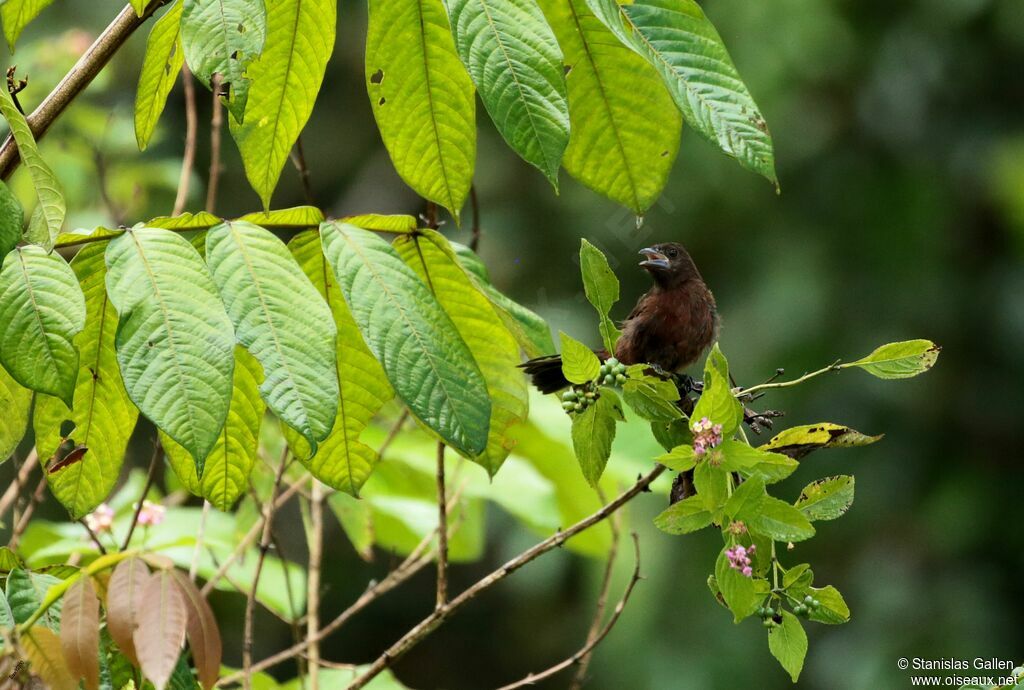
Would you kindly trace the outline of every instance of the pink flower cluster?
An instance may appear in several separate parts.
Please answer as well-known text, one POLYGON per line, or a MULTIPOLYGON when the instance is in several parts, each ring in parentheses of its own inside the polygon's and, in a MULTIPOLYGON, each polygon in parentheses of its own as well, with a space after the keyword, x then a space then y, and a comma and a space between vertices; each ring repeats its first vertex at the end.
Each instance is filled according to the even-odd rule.
POLYGON ((108 504, 102 503, 91 513, 85 516, 85 521, 91 531, 97 534, 111 530, 114 516, 114 512, 108 504))
POLYGON ((694 440, 693 447, 696 455, 701 456, 705 454, 708 450, 717 446, 722 442, 722 424, 712 424, 711 420, 705 416, 692 425, 692 430, 694 434, 694 440))
MULTIPOLYGON (((138 524, 145 527, 158 525, 162 523, 165 516, 166 508, 158 503, 154 503, 148 500, 144 500, 138 515, 138 524)), ((137 508, 139 504, 134 504, 133 507, 137 508)))
POLYGON ((726 550, 726 555, 729 560, 731 569, 740 571, 743 576, 752 577, 751 555, 756 551, 756 545, 752 545, 748 548, 738 544, 726 550))

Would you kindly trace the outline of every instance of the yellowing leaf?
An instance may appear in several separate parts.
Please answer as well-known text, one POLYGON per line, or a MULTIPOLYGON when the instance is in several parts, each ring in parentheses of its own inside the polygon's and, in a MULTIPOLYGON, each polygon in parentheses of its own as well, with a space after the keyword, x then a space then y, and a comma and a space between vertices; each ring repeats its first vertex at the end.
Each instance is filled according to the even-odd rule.
POLYGON ((44 626, 34 626, 22 636, 21 643, 29 662, 31 671, 43 679, 50 690, 78 690, 78 682, 71 674, 63 657, 60 639, 56 633, 44 626))

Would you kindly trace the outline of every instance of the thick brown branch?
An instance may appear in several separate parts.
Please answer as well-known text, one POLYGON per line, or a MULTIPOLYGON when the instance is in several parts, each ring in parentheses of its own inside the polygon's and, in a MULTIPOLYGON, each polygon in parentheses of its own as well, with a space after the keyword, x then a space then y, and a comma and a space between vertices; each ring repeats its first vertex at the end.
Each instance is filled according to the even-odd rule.
POLYGON ((448 580, 447 576, 448 556, 448 523, 446 489, 444 458, 446 445, 440 441, 437 445, 436 462, 437 466, 436 472, 438 518, 437 580, 436 585, 436 605, 439 609, 448 601, 448 580))

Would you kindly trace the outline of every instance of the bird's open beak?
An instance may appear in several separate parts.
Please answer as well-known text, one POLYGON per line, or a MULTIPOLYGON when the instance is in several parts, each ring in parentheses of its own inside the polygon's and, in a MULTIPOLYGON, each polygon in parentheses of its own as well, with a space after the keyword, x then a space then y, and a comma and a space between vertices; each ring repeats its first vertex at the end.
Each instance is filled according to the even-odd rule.
POLYGON ((645 257, 644 261, 640 262, 640 266, 646 269, 656 268, 657 269, 668 269, 670 265, 668 258, 663 254, 653 248, 648 247, 640 250, 639 253, 645 257))

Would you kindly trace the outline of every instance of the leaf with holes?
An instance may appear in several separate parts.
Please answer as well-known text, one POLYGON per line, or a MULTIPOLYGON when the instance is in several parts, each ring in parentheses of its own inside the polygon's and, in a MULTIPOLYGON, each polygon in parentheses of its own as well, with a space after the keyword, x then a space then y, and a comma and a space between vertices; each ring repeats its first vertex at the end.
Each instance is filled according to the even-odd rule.
POLYGON ((169 94, 183 65, 184 57, 180 35, 183 0, 177 0, 154 25, 149 35, 138 84, 134 112, 134 123, 136 139, 140 150, 145 150, 154 131, 169 94))
POLYGON ((542 171, 557 190, 558 171, 569 140, 570 122, 562 52, 555 36, 534 0, 445 0, 457 51, 477 88, 484 105, 502 136, 519 155, 542 171))
POLYGON ((278 418, 303 435, 313 452, 330 431, 335 421, 338 394, 335 354, 336 331, 329 308, 282 242, 267 230, 243 221, 223 223, 209 232, 206 241, 207 263, 235 329, 236 338, 262 365, 265 378, 260 388, 261 395, 278 418))
POLYGON ((621 6, 614 0, 585 0, 591 10, 622 42, 647 60, 658 71, 687 124, 746 168, 777 184, 774 166, 773 144, 764 118, 738 73, 717 31, 695 0, 641 0, 621 6))
POLYGON ((11 252, 4 261, 0 274, 0 362, 19 384, 36 391, 56 396, 70 406, 74 394, 79 358, 73 339, 85 327, 86 311, 83 294, 73 271, 62 257, 34 246, 25 246, 11 252))
POLYGON ((841 475, 818 480, 806 486, 802 491, 795 505, 809 520, 831 520, 842 516, 849 509, 854 499, 855 483, 854 477, 846 475, 841 475))
POLYGON ((109 242, 106 252, 108 294, 120 317, 115 342, 120 369, 128 394, 137 407, 165 433, 186 448, 196 461, 199 475, 203 462, 216 443, 229 409, 234 358, 233 328, 203 260, 189 242, 172 231, 138 227, 109 242))
POLYGON ((798 460, 816 449, 865 446, 877 442, 883 435, 872 436, 866 435, 849 427, 832 423, 819 423, 792 427, 781 432, 758 449, 783 454, 798 460))
POLYGON ((231 399, 228 415, 215 444, 205 461, 202 476, 198 476, 194 459, 183 447, 164 434, 160 435, 168 461, 185 488, 195 495, 203 497, 220 510, 229 511, 234 504, 248 489, 250 475, 257 459, 260 426, 264 415, 265 405, 259 394, 259 386, 264 374, 258 362, 241 347, 236 345, 231 399))
POLYGON ((619 42, 591 11, 583 0, 541 0, 541 5, 565 54, 571 133, 563 164, 569 174, 597 192, 629 208, 639 215, 644 214, 661 194, 678 152, 682 119, 659 75, 649 63, 619 42))
POLYGON ((232 133, 240 149, 247 177, 267 209, 273 192, 291 150, 310 115, 324 76, 327 61, 333 50, 336 26, 336 0, 278 0, 268 4, 266 45, 260 58, 250 66, 247 73, 252 85, 244 122, 240 118, 230 123, 232 133))
POLYGON ((457 221, 472 181, 476 152, 475 100, 473 84, 459 61, 442 0, 370 0, 365 63, 367 90, 382 139, 400 176, 417 194, 448 208, 457 221))
POLYGON ((509 434, 510 427, 522 423, 528 414, 528 381, 516 368, 520 361, 518 344, 486 296, 477 289, 444 236, 434 230, 425 230, 423 235, 407 235, 397 238, 394 245, 399 254, 421 277, 431 289, 468 346, 484 377, 492 405, 490 432, 485 452, 472 458, 494 476, 515 445, 509 434))
POLYGON ((115 351, 117 315, 107 296, 105 282, 104 246, 98 242, 84 247, 70 263, 85 295, 86 314, 85 327, 73 340, 80 354, 73 408, 69 408, 57 398, 41 395, 37 397, 33 419, 37 451, 43 459, 54 455, 62 442, 62 426, 67 419, 75 425, 70 438, 87 449, 83 459, 48 475, 47 480, 52 492, 69 512, 72 519, 79 519, 93 510, 107 498, 118 479, 128 441, 136 424, 138 410, 131 402, 122 382, 115 351))
MULTIPOLYGON (((268 19, 263 0, 184 0, 181 22, 181 37, 186 61, 192 71, 208 88, 212 88, 214 74, 220 75, 222 80, 221 89, 227 92, 227 106, 234 119, 241 122, 245 113, 250 84, 247 71, 263 49, 268 30, 268 19)), ((283 0, 276 5, 289 4, 283 0)))
POLYGON ((68 589, 63 598, 63 610, 60 635, 61 645, 68 670, 75 679, 83 679, 86 690, 96 690, 99 686, 99 602, 90 577, 82 575, 68 589))
POLYGON ((222 652, 222 643, 220 633, 212 611, 205 598, 185 573, 173 569, 170 573, 178 587, 188 613, 186 629, 188 642, 191 650, 194 664, 201 684, 207 690, 211 689, 219 677, 222 652))
POLYGON ((108 583, 106 596, 107 628, 110 635, 121 651, 136 667, 138 662, 133 635, 138 623, 140 612, 144 605, 144 588, 150 577, 149 569, 141 558, 131 557, 122 561, 115 567, 108 583))
MULTIPOLYGON (((0 7, 0 18, 3 24, 4 34, 12 53, 14 52, 16 42, 24 28, 32 21, 45 9, 52 4, 54 0, 6 0, 0 7)), ((2 91, 7 94, 6 89, 2 91)))
POLYGON ((395 391, 418 419, 456 450, 470 456, 478 455, 486 447, 491 419, 491 404, 482 374, 456 327, 426 286, 385 241, 373 233, 340 223, 324 223, 321 232, 323 249, 363 338, 381 364, 395 391))
MULTIPOLYGON (((0 113, 8 122, 20 156, 29 172, 38 202, 34 215, 36 220, 30 223, 25 239, 48 250, 52 248, 64 222, 67 211, 66 203, 61 186, 53 172, 40 155, 33 133, 25 117, 17 107, 7 89, 0 87, 0 113)), ((12 6, 23 4, 15 1, 9 1, 0 6, 0 15, 12 10, 12 6)), ((8 31, 8 23, 5 15, 4 20, 4 28, 8 31)))
POLYGON ((289 244, 289 248, 301 268, 330 308, 338 334, 336 347, 338 396, 337 415, 331 433, 320 445, 316 454, 311 457, 308 448, 300 436, 286 428, 285 435, 296 455, 316 478, 334 488, 355 496, 371 474, 378 459, 377 451, 361 441, 360 436, 370 421, 394 394, 381 366, 368 348, 338 287, 337 282, 324 255, 318 233, 300 233, 289 244))
POLYGON ((174 670, 186 636, 188 617, 188 610, 182 593, 171 572, 163 570, 150 575, 144 586, 142 597, 145 604, 137 614, 137 625, 133 634, 133 640, 142 671, 158 690, 164 690, 174 670))

